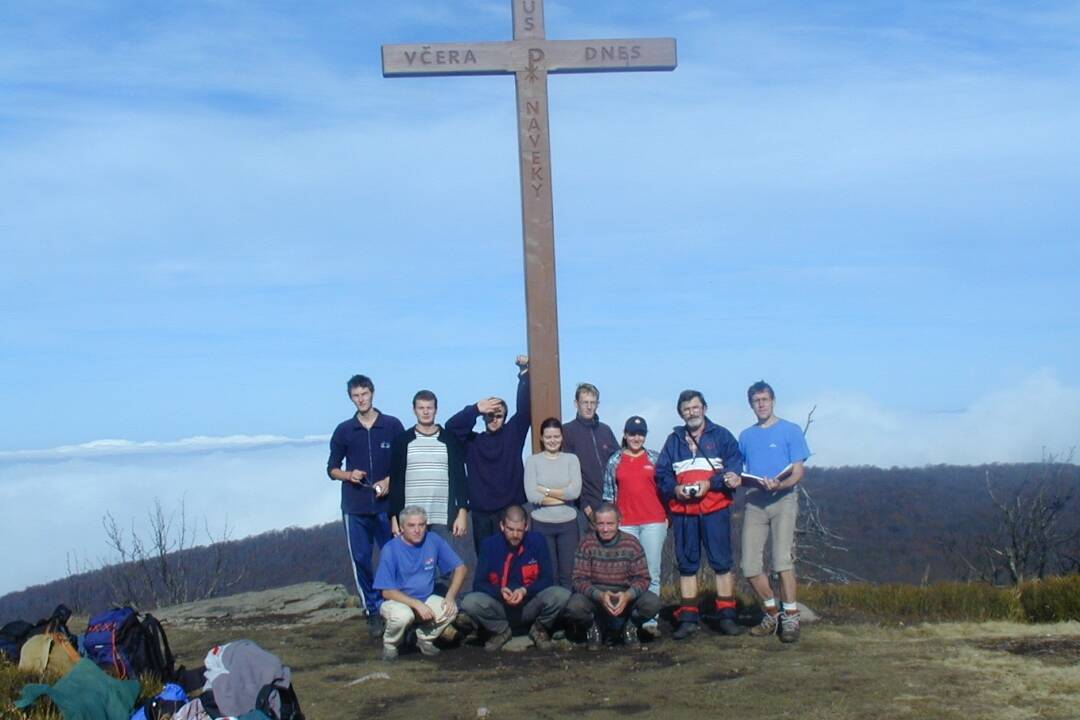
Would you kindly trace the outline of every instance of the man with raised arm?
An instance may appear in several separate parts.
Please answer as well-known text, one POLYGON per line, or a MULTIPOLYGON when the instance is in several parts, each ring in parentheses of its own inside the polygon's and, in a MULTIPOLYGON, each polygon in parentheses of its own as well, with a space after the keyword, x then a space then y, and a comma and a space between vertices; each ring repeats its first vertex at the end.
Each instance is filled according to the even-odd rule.
POLYGON ((473 623, 480 625, 489 634, 484 650, 495 651, 503 647, 511 638, 515 627, 527 627, 529 636, 539 650, 550 650, 553 646, 550 637, 551 630, 570 597, 570 591, 554 584, 553 566, 545 538, 539 534, 528 530, 528 518, 522 506, 512 505, 505 510, 500 526, 501 533, 490 536, 482 544, 474 579, 474 590, 462 599, 458 628, 468 631, 473 623))
POLYGON ((796 579, 793 552, 794 534, 798 511, 798 496, 794 487, 804 478, 804 464, 810 454, 803 432, 798 426, 774 414, 775 395, 772 387, 762 379, 750 386, 747 393, 748 401, 756 416, 756 422, 739 435, 739 447, 745 459, 747 472, 762 479, 746 482, 746 502, 743 515, 741 557, 743 573, 761 600, 765 611, 762 621, 749 632, 754 636, 767 636, 779 633, 781 642, 796 643, 800 635, 800 620, 796 597, 796 579), (762 563, 765 543, 770 537, 772 568, 779 576, 782 614, 762 563))
POLYGON ((392 537, 388 518, 391 453, 391 442, 403 432, 403 426, 397 418, 382 413, 373 406, 374 386, 372 380, 365 375, 355 375, 347 381, 347 394, 356 408, 355 415, 337 426, 331 437, 327 472, 330 478, 341 482, 341 511, 356 584, 361 602, 366 612, 370 635, 374 638, 383 635, 384 625, 379 612, 383 597, 372 588, 373 575, 372 558, 374 550, 383 546, 392 537))
POLYGON ((563 425, 563 451, 577 455, 581 467, 582 489, 577 503, 585 520, 591 520, 595 510, 602 502, 604 473, 609 459, 620 447, 610 426, 600 421, 598 414, 599 390, 591 383, 582 383, 577 386, 575 393, 576 418, 563 425))
POLYGON ((498 526, 503 511, 511 505, 525 504, 522 452, 530 426, 530 394, 527 355, 519 355, 515 361, 519 371, 515 414, 508 419, 508 408, 505 401, 497 397, 489 397, 467 406, 447 421, 446 428, 457 437, 464 447, 468 479, 469 508, 472 515, 474 547, 478 555, 483 540, 499 531, 498 526), (479 434, 473 430, 478 417, 484 417, 485 430, 479 434))
POLYGON ((417 647, 424 656, 435 656, 441 651, 433 643, 451 624, 458 612, 456 601, 467 572, 464 564, 448 543, 436 534, 427 532, 428 519, 423 508, 413 505, 403 509, 398 518, 401 533, 383 547, 373 587, 381 591, 384 599, 380 611, 386 622, 383 640, 383 660, 394 661, 410 626, 416 624, 417 647), (451 574, 450 584, 445 596, 435 595, 435 581, 440 574, 451 574))
POLYGON ((656 479, 662 497, 667 501, 671 516, 677 567, 680 577, 681 606, 674 612, 678 624, 672 635, 673 639, 686 639, 700 628, 697 573, 700 567, 701 549, 704 544, 708 561, 716 576, 716 607, 721 634, 740 635, 745 629, 736 622, 735 580, 732 568, 730 513, 735 488, 741 483, 742 458, 735 438, 728 430, 712 422, 706 415, 707 407, 703 394, 696 390, 685 390, 678 397, 677 410, 685 425, 673 428, 656 462, 656 479))
POLYGON ((640 646, 639 629, 642 624, 656 616, 661 606, 660 598, 648 590, 650 579, 645 552, 637 539, 619 529, 620 513, 614 503, 600 503, 594 512, 593 527, 580 542, 575 558, 573 577, 574 593, 567 604, 564 614, 568 622, 587 628, 586 637, 589 650, 598 650, 605 636, 610 641, 620 640, 623 644, 635 648, 640 646))

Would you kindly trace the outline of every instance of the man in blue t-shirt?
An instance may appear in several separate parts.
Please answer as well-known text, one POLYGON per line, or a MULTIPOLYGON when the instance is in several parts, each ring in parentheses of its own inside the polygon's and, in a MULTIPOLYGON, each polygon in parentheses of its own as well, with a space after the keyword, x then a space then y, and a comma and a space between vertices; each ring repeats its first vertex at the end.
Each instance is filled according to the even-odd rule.
POLYGON ((438 655, 439 650, 433 643, 454 620, 458 612, 456 601, 466 575, 466 566, 448 543, 436 534, 427 532, 427 513, 422 507, 411 505, 402 510, 398 518, 400 534, 383 547, 373 587, 382 592, 383 602, 379 610, 385 621, 383 659, 395 660, 408 628, 416 622, 417 648, 426 656, 438 655), (442 574, 451 574, 450 584, 445 596, 435 595, 435 581, 442 574))
POLYGON ((748 401, 758 420, 739 435, 739 446, 747 467, 743 485, 747 488, 742 530, 741 562, 744 574, 762 602, 765 614, 760 624, 751 629, 751 636, 767 636, 779 633, 782 642, 797 642, 800 634, 799 614, 796 599, 796 577, 792 550, 798 509, 798 495, 794 488, 804 477, 804 463, 810 455, 802 430, 795 424, 774 415, 775 395, 771 385, 759 380, 748 388, 748 401), (764 543, 771 536, 772 569, 780 576, 781 613, 763 565, 764 543))
POLYGON ((392 536, 388 518, 391 457, 391 442, 404 431, 401 421, 381 412, 373 406, 374 388, 372 380, 364 375, 354 375, 347 383, 347 392, 356 409, 355 415, 339 424, 331 436, 327 472, 330 478, 341 482, 341 510, 355 580, 361 603, 367 614, 369 633, 373 639, 383 634, 383 622, 378 611, 382 598, 372 587, 373 572, 372 557, 374 550, 386 544, 392 536))

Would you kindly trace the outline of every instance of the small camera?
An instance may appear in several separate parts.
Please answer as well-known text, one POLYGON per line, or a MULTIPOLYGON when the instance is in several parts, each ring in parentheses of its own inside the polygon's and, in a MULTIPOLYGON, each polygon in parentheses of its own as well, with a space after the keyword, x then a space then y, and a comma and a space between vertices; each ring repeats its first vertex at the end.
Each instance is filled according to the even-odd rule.
POLYGON ((689 497, 697 497, 700 493, 700 487, 696 484, 691 485, 687 485, 684 490, 685 495, 689 497))

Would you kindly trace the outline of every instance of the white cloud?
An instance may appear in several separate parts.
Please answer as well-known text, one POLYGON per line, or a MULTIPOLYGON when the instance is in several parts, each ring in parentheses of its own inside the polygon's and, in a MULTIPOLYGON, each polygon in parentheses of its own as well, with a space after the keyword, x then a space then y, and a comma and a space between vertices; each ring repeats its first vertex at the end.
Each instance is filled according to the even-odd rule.
POLYGON ((10 514, 11 519, 0 531, 0 546, 26 548, 23 552, 7 554, 0 594, 64 576, 68 553, 94 561, 113 559, 106 545, 101 519, 109 511, 124 528, 134 527, 145 537, 149 534, 145 519, 156 498, 168 512, 185 502, 187 513, 201 527, 203 518, 216 535, 227 526, 233 539, 287 526, 312 526, 339 518, 340 485, 325 476, 326 441, 277 442, 272 439, 194 438, 183 441, 151 443, 112 441, 82 445, 81 455, 64 459, 55 455, 44 473, 42 463, 15 461, 9 457, 0 463, 0 506, 27 510, 10 514), (119 454, 101 448, 136 448, 119 454), (47 515, 31 509, 47 507, 47 515), (166 454, 180 448, 180 454, 166 454))
MULTIPOLYGON (((829 391, 789 401, 781 396, 777 413, 803 426, 812 407, 815 413, 807 437, 813 454, 809 464, 827 467, 861 465, 916 467, 937 464, 966 464, 1036 462, 1048 453, 1063 457, 1080 444, 1080 388, 1066 385, 1046 370, 1021 379, 1013 387, 995 390, 960 410, 911 410, 888 407, 864 392, 829 391)), ((618 433, 624 420, 632 414, 642 414, 650 426, 649 446, 658 450, 672 426, 679 424, 672 401, 645 399, 635 405, 620 403, 606 409, 605 419, 618 433)), ((709 418, 737 434, 754 420, 747 405, 713 403, 709 405, 709 418)), ((704 387, 706 398, 712 394, 704 387)))
POLYGON ((145 455, 167 453, 202 453, 223 450, 246 450, 294 445, 327 444, 329 435, 308 435, 298 438, 293 438, 275 435, 231 435, 222 437, 197 436, 170 441, 136 441, 121 439, 101 439, 79 444, 62 446, 46 449, 34 449, 7 451, 0 451, 0 463, 18 461, 48 461, 81 458, 92 458, 121 455, 145 455))

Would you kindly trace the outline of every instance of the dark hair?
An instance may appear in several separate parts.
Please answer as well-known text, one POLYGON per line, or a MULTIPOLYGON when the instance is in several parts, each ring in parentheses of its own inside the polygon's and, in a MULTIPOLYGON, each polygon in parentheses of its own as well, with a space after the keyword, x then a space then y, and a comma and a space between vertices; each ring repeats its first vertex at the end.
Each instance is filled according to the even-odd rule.
POLYGON ((598 508, 594 510, 594 517, 602 513, 614 513, 616 517, 617 521, 621 521, 622 517, 621 513, 616 504, 611 502, 603 502, 598 508))
POLYGON ((775 394, 773 388, 768 383, 763 380, 759 380, 751 385, 748 389, 747 394, 748 402, 752 404, 753 396, 762 392, 768 392, 771 399, 775 400, 775 394))
POLYGON ((528 521, 528 517, 523 508, 519 505, 510 505, 503 511, 501 520, 506 521, 517 522, 528 521))
POLYGON ((695 398, 699 398, 703 406, 707 406, 707 403, 702 393, 697 390, 688 389, 681 392, 678 397, 676 408, 677 413, 679 412, 682 404, 691 401, 695 398))
POLYGON ((575 391, 575 401, 579 401, 582 394, 591 394, 595 396, 598 403, 599 399, 599 391, 594 384, 582 382, 578 385, 575 391))
POLYGON ((540 423, 540 429, 541 435, 545 429, 554 428, 559 429, 562 433, 562 423, 558 418, 550 417, 540 423))
POLYGON ((352 389, 359 388, 365 388, 374 393, 374 385, 372 381, 368 376, 357 374, 350 378, 347 383, 347 393, 351 396, 352 389))
POLYGON ((498 401, 503 411, 504 419, 506 419, 509 414, 508 407, 507 403, 501 397, 498 401))
POLYGON ((438 403, 436 395, 430 390, 423 389, 416 393, 413 398, 413 407, 415 407, 418 401, 433 401, 437 409, 438 403))

